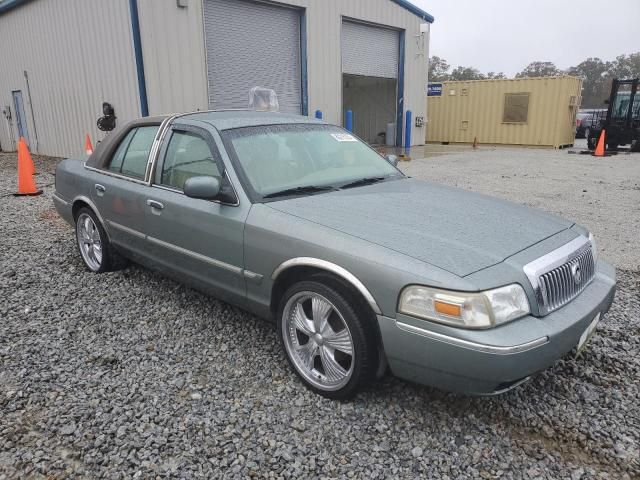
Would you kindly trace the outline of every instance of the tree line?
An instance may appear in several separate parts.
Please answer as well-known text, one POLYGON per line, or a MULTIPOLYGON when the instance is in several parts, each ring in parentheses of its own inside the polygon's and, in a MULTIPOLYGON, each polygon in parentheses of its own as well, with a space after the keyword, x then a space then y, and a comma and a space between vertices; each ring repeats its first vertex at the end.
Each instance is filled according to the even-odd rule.
MULTIPOLYGON (((640 78, 640 52, 627 55, 621 55, 608 62, 596 57, 587 59, 565 70, 559 69, 553 62, 541 61, 535 61, 526 66, 522 71, 516 74, 514 78, 537 77, 544 77, 566 75, 581 77, 583 81, 582 108, 605 108, 604 100, 609 98, 612 79, 617 78, 640 78)), ((437 56, 431 56, 429 64, 429 82, 493 79, 502 79, 509 78, 502 72, 493 72, 483 73, 474 67, 456 66, 453 70, 446 60, 437 56)))

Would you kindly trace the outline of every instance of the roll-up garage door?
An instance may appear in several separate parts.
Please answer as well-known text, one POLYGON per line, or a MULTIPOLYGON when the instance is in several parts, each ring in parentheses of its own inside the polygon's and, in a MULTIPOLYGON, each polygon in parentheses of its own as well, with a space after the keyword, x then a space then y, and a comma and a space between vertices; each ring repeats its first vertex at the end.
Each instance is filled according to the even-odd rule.
POLYGON ((256 85, 276 90, 281 112, 301 113, 301 87, 300 10, 258 2, 239 0, 204 0, 204 14, 209 96, 209 105, 211 109, 247 108, 250 89, 256 85))
POLYGON ((398 74, 399 44, 399 32, 391 29, 348 21, 344 21, 342 29, 342 63, 343 73, 348 74, 372 77, 397 78, 398 74))

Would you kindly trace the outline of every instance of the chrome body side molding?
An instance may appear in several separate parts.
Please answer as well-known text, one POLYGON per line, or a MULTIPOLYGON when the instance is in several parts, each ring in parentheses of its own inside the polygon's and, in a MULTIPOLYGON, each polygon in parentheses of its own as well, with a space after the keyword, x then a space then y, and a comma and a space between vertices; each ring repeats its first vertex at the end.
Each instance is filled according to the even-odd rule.
POLYGON ((545 336, 523 344, 508 346, 499 346, 483 344, 461 339, 447 335, 435 332, 402 322, 396 321, 396 326, 401 330, 455 346, 484 353, 499 355, 508 355, 520 353, 537 348, 549 342, 549 338, 545 336))
POLYGON ((218 260, 161 240, 147 235, 139 231, 130 228, 115 222, 109 221, 108 225, 113 228, 121 231, 138 238, 144 239, 154 244, 181 254, 202 262, 243 276, 248 279, 253 280, 258 282, 262 280, 262 276, 235 266, 218 260))
POLYGON ((363 296, 369 305, 376 314, 381 315, 382 313, 376 301, 370 292, 359 279, 350 272, 336 264, 320 259, 309 257, 298 257, 286 261, 279 265, 274 271, 271 276, 272 280, 276 280, 279 275, 289 268, 302 266, 313 267, 328 271, 341 277, 347 281, 357 289, 363 296))

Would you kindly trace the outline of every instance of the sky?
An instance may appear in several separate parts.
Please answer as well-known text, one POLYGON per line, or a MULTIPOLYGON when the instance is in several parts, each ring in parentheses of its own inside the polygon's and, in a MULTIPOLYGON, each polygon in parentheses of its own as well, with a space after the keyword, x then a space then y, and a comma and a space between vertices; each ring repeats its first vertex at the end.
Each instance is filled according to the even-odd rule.
POLYGON ((447 60, 452 67, 459 65, 475 67, 484 73, 501 71, 510 76, 520 71, 532 61, 552 61, 562 70, 576 64, 589 57, 598 57, 604 60, 613 60, 616 56, 640 51, 640 0, 410 0, 415 4, 435 17, 435 21, 431 28, 430 56, 436 55, 447 60))

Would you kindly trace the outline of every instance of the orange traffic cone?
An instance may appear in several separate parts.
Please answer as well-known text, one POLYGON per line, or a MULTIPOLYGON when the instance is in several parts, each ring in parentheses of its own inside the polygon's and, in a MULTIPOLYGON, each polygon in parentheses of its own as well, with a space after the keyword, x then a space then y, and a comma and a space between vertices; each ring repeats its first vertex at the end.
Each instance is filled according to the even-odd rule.
MULTIPOLYGON (((20 152, 21 146, 25 150, 31 159, 28 147, 28 145, 24 137, 20 137, 18 143, 18 153, 20 152)), ((36 171, 35 170, 35 166, 32 160, 30 163, 31 173, 31 175, 35 175, 36 171)))
POLYGON ((93 152, 93 147, 90 139, 89 134, 86 134, 85 141, 85 150, 87 155, 91 155, 93 152))
POLYGON ((599 137, 595 151, 593 155, 597 157, 602 157, 606 156, 605 151, 605 138, 606 134, 605 129, 603 129, 599 137))
POLYGON ((35 170, 33 162, 29 150, 25 141, 21 138, 18 144, 18 164, 17 168, 18 178, 18 191, 14 196, 32 196, 41 194, 42 190, 37 189, 33 175, 35 170))

